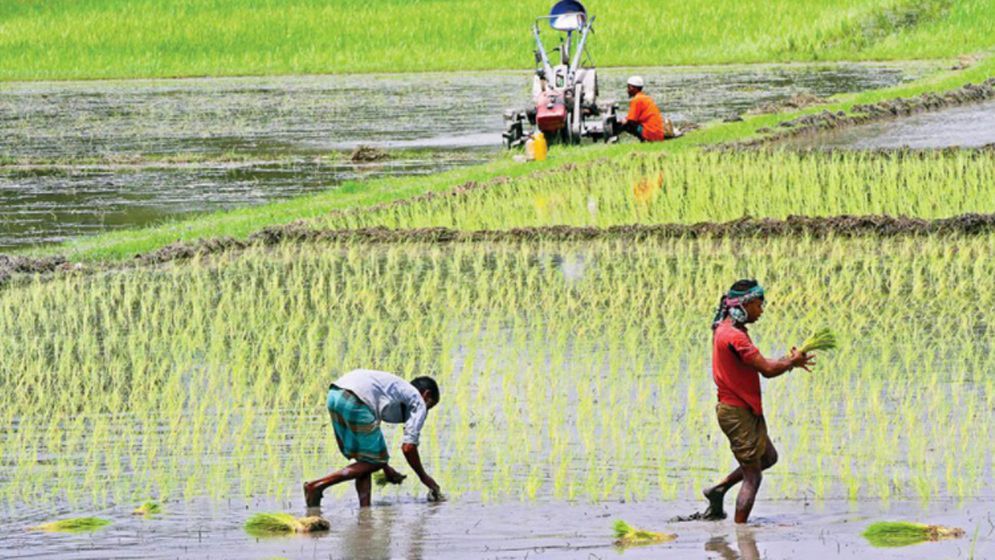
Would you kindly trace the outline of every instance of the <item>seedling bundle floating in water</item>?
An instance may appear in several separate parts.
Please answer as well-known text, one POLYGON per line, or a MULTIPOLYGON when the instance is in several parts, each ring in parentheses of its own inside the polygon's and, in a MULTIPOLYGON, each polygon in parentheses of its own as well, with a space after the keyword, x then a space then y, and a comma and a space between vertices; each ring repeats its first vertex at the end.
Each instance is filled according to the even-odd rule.
POLYGON ((79 533, 95 531, 111 524, 109 520, 93 517, 83 517, 60 520, 34 527, 31 529, 46 532, 60 532, 79 533))
POLYGON ((161 505, 155 502, 144 502, 141 506, 132 511, 133 515, 149 516, 162 513, 162 509, 161 505))
POLYGON ((639 546, 669 542, 677 539, 677 535, 671 534, 654 532, 638 529, 631 526, 623 520, 616 520, 613 525, 616 539, 615 544, 621 547, 639 546))
POLYGON ((818 330, 805 341, 798 352, 805 353, 815 351, 836 349, 837 345, 836 338, 833 332, 827 328, 823 328, 818 330))
POLYGON ((917 523, 903 522, 879 522, 871 525, 864 531, 863 535, 874 547, 898 547, 961 537, 965 534, 963 529, 917 523))
POLYGON ((275 536, 296 533, 310 533, 330 530, 330 523, 321 517, 313 516, 298 518, 292 515, 283 513, 259 513, 254 515, 246 522, 245 527, 246 532, 256 537, 275 536))

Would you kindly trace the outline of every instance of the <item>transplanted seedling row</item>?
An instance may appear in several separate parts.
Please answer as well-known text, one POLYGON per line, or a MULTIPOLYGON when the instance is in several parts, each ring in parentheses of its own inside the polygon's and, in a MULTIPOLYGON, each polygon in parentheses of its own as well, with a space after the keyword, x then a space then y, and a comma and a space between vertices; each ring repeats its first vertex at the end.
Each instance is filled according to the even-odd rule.
MULTIPOLYGON (((0 295, 0 366, 12 390, 0 393, 1 453, 10 464, 0 498, 16 502, 112 505, 144 492, 180 498, 262 495, 299 499, 299 479, 271 473, 298 473, 305 479, 325 473, 336 450, 322 403, 329 383, 356 364, 370 364, 408 377, 431 372, 443 388, 443 401, 422 435, 423 452, 439 483, 453 499, 472 491, 486 500, 696 499, 710 469, 730 461, 724 441, 701 436, 715 431, 709 344, 715 302, 733 279, 748 275, 768 279, 768 317, 752 332, 759 347, 768 354, 782 354, 825 326, 846 350, 824 353, 812 373, 794 372, 791 384, 771 383, 764 396, 779 412, 769 420, 779 448, 792 450, 791 466, 764 480, 765 495, 775 498, 923 499, 978 496, 987 483, 986 469, 993 451, 991 423, 980 421, 995 403, 995 378, 976 373, 995 370, 986 315, 995 305, 994 274, 995 235, 960 238, 693 240, 431 245, 324 244, 280 247, 174 266, 95 275, 64 275, 9 285, 0 295)), ((402 485, 400 495, 418 492, 417 485, 402 485)), ((399 434, 386 431, 392 450, 399 434)))

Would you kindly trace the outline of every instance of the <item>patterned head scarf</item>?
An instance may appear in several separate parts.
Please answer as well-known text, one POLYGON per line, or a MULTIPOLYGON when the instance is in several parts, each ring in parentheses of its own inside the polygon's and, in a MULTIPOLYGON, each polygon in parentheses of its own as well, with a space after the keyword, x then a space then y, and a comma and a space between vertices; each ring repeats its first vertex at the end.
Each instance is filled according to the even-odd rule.
POLYGON ((716 313, 713 319, 712 327, 713 331, 723 319, 727 316, 731 317, 736 323, 742 324, 746 323, 747 315, 743 306, 752 301, 758 299, 764 299, 764 288, 758 283, 752 287, 742 290, 730 289, 721 299, 716 313))

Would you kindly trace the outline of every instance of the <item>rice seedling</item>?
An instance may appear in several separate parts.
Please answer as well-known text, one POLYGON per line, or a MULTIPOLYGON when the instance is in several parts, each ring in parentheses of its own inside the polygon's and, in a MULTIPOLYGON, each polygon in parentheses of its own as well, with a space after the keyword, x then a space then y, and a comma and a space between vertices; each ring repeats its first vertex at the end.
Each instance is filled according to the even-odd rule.
POLYGON ((877 522, 870 525, 862 534, 874 547, 899 547, 947 539, 964 537, 965 533, 963 529, 909 522, 877 522))
POLYGON ((814 351, 829 350, 837 348, 835 334, 829 328, 823 328, 818 330, 806 339, 799 349, 800 353, 808 353, 814 351))
POLYGON ((657 532, 653 532, 635 528, 631 526, 623 520, 619 519, 614 522, 613 527, 616 545, 623 548, 634 546, 642 546, 672 541, 677 539, 677 535, 657 532))
MULTIPOLYGON (((708 324, 718 296, 740 275, 761 278, 770 292, 770 310, 751 332, 764 354, 783 354, 786 341, 803 340, 816 317, 832 332, 847 332, 847 352, 828 352, 819 362, 832 376, 801 376, 764 387, 771 436, 791 460, 791 469, 776 469, 763 483, 770 496, 789 497, 810 489, 813 500, 970 498, 984 493, 995 445, 983 413, 995 403, 995 380, 975 373, 995 369, 986 311, 995 306, 989 279, 995 275, 995 235, 959 237, 610 240, 579 242, 372 245, 350 242, 275 247, 163 267, 93 274, 20 279, 0 291, 0 374, 9 390, 0 393, 0 499, 15 509, 58 501, 84 507, 107 507, 140 496, 182 496, 183 500, 253 495, 299 500, 298 479, 326 472, 338 451, 323 408, 327 385, 341 372, 359 365, 392 370, 408 377, 430 372, 444 391, 422 434, 423 458, 444 490, 453 500, 471 492, 487 501, 527 500, 694 499, 709 470, 728 463, 728 449, 715 436, 708 324)), ((328 500, 353 499, 345 487, 330 490, 328 500)), ((398 493, 421 497, 421 488, 405 484, 398 493)), ((388 444, 395 451, 401 434, 388 428, 388 444)))
POLYGON ((80 533, 90 532, 98 530, 111 524, 109 520, 93 517, 83 517, 81 518, 73 518, 56 521, 33 527, 34 530, 46 532, 57 532, 80 533))
POLYGON ((609 227, 618 225, 714 222, 734 220, 746 216, 784 219, 790 216, 890 215, 940 219, 973 212, 988 213, 995 211, 987 186, 995 180, 995 152, 800 153, 792 152, 704 152, 695 150, 676 153, 646 153, 622 160, 612 159, 561 171, 521 177, 484 188, 465 190, 452 196, 427 198, 409 203, 327 215, 312 222, 313 227, 336 229, 382 226, 392 228, 446 227, 461 230, 501 230, 520 227, 560 225, 609 227))
POLYGON ((403 483, 404 479, 406 479, 406 475, 402 475, 402 479, 396 482, 391 482, 383 472, 378 472, 373 475, 373 480, 374 484, 378 487, 385 487, 389 485, 399 485, 403 483))
POLYGON ((159 503, 149 501, 145 502, 134 510, 132 511, 133 515, 150 516, 162 513, 163 509, 159 503))
POLYGON ((299 517, 283 513, 257 513, 250 517, 245 524, 245 531, 251 535, 257 537, 276 536, 295 533, 309 533, 326 531, 330 529, 329 521, 317 516, 299 517))

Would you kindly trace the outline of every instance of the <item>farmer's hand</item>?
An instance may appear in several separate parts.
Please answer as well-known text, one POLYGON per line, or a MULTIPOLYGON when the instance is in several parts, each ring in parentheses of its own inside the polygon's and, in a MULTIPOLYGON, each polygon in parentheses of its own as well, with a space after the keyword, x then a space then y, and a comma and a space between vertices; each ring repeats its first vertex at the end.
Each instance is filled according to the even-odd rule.
POLYGON ((446 501, 446 497, 442 494, 441 489, 437 488, 430 490, 427 497, 428 501, 433 502, 442 502, 446 501))
POLYGON ((810 372, 810 367, 815 365, 815 356, 805 353, 799 352, 796 347, 792 347, 789 357, 792 367, 803 369, 810 372))
POLYGON ((406 479, 406 475, 400 473, 394 469, 386 465, 383 470, 385 476, 387 481, 392 484, 400 484, 406 479))

